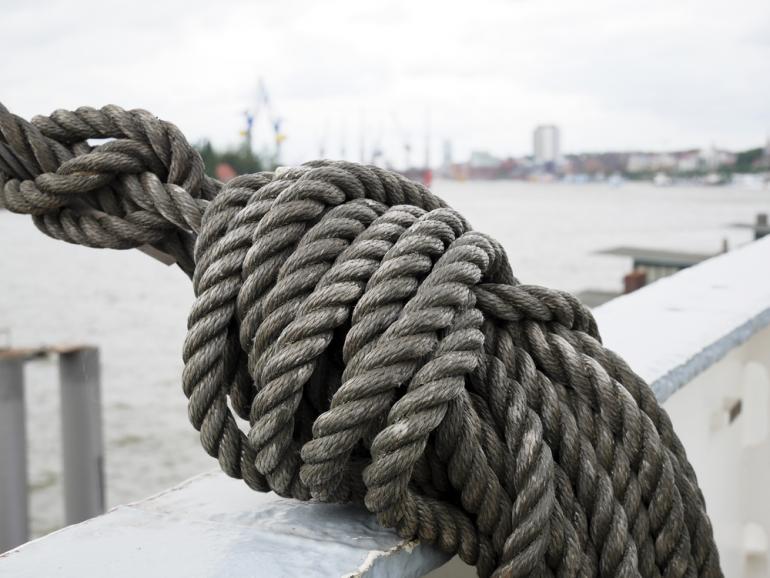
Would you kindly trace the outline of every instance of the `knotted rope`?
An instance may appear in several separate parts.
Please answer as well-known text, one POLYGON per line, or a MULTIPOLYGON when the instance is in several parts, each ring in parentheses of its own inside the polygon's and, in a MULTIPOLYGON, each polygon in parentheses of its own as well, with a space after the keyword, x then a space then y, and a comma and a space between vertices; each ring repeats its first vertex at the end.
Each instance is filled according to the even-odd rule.
POLYGON ((712 530, 696 478, 670 422, 648 385, 616 355, 602 346, 593 316, 570 294, 517 282, 499 243, 471 229, 465 219, 422 186, 384 169, 342 162, 318 161, 300 167, 238 177, 224 185, 204 175, 202 160, 175 126, 140 110, 82 108, 24 121, 0 106, 0 201, 11 211, 28 214, 45 234, 68 242, 117 249, 139 247, 171 256, 192 279, 195 293, 184 350, 184 391, 189 399, 189 417, 201 435, 202 444, 229 476, 243 479, 252 489, 308 500, 360 503, 403 536, 433 543, 477 566, 480 576, 721 576, 712 530), (110 139, 92 146, 88 139, 110 139))

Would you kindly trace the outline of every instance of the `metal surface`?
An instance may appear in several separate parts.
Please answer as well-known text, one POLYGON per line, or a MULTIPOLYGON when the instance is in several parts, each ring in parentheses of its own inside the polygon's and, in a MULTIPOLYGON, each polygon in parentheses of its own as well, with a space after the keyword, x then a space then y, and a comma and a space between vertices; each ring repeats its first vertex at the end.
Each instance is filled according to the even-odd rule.
POLYGON ((28 518, 27 469, 24 396, 23 357, 3 354, 0 358, 0 552, 11 548, 25 542, 29 537, 28 518))
POLYGON ((449 558, 432 547, 400 539, 396 534, 379 526, 371 514, 352 506, 303 502, 281 498, 272 493, 259 494, 217 472, 204 474, 154 497, 113 510, 107 514, 70 527, 28 544, 0 558, 0 576, 19 578, 108 576, 118 578, 183 576, 187 578, 229 577, 362 577, 373 578, 422 576, 449 558))
POLYGON ((73 524, 105 512, 104 492, 103 451, 100 397, 100 374, 98 349, 91 347, 61 349, 59 359, 61 396, 62 436, 62 457, 66 524, 73 524))
POLYGON ((718 256, 647 286, 641 290, 617 298, 595 309, 594 314, 607 347, 622 354, 633 370, 649 383, 660 402, 667 400, 671 395, 759 331, 770 325, 770 276, 766 273, 770 258, 770 238, 766 238, 718 256))
POLYGON ((689 267, 710 258, 714 256, 710 254, 690 253, 649 248, 620 246, 599 251, 596 254, 630 257, 633 259, 635 264, 642 266, 667 266, 679 268, 684 268, 689 267))

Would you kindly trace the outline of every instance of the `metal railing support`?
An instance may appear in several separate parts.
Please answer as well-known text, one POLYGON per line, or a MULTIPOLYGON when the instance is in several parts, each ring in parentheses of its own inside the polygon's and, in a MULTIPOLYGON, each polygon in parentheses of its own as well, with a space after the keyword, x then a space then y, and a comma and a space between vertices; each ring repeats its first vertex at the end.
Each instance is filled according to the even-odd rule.
POLYGON ((60 351, 59 364, 61 396, 62 451, 66 525, 76 523, 103 513, 105 509, 104 470, 101 412, 99 352, 96 347, 81 347, 60 351))
POLYGON ((28 512, 26 436, 24 393, 24 376, 23 372, 24 356, 9 352, 0 351, 0 553, 11 549, 27 541, 29 536, 28 512))

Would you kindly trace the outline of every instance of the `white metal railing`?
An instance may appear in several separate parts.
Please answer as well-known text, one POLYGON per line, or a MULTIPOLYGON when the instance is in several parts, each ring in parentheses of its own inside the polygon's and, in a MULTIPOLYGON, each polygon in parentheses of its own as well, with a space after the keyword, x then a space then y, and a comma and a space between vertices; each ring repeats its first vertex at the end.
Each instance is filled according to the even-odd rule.
MULTIPOLYGON (((710 512, 726 576, 768 576, 767 538, 770 527, 770 501, 765 498, 770 477, 769 417, 770 413, 770 237, 699 264, 600 307, 595 312, 606 345, 623 356, 639 374, 647 380, 670 413, 695 468, 710 512)), ((269 494, 259 495, 217 473, 207 473, 149 499, 116 508, 104 515, 70 527, 19 548, 0 559, 0 576, 141 576, 145 578, 157 576, 364 576, 371 578, 390 576, 473 576, 475 571, 455 560, 441 567, 446 557, 429 546, 403 540, 378 526, 373 517, 353 507, 295 502, 269 494)))

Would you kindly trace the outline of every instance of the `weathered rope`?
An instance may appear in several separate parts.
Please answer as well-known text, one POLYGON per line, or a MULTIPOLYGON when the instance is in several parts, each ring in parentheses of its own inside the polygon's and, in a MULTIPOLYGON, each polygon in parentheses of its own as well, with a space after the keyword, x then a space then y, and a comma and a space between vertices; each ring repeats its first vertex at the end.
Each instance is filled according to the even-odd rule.
POLYGON ((350 163, 319 161, 296 168, 239 177, 224 185, 204 176, 202 161, 175 126, 142 111, 126 111, 114 106, 61 111, 26 122, 0 106, 0 200, 9 210, 31 215, 42 232, 67 242, 118 249, 147 246, 172 256, 192 279, 196 295, 184 349, 184 390, 189 399, 189 416, 207 450, 230 476, 243 479, 251 488, 303 499, 361 503, 401 535, 429 541, 477 566, 480 576, 722 576, 710 524, 696 478, 667 415, 647 385, 619 357, 602 346, 592 315, 569 293, 518 283, 498 242, 471 230, 467 222, 428 190, 390 171, 350 163), (93 146, 88 139, 111 139, 93 146))

